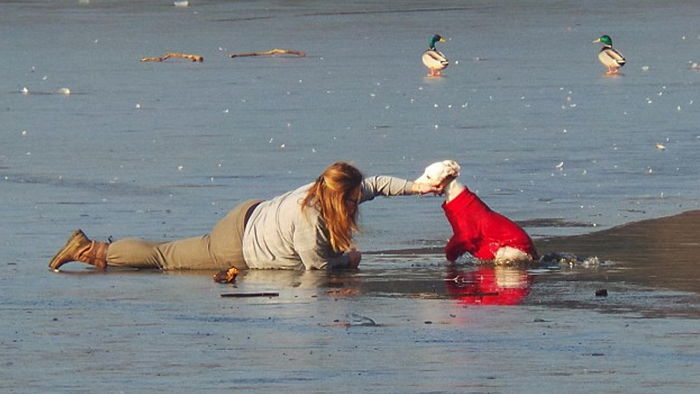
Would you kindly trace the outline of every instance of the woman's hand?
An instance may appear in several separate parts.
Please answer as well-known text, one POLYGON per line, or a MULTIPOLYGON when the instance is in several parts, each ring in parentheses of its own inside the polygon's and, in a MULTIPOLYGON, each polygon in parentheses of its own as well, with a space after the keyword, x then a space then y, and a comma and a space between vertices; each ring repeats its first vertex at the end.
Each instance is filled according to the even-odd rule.
POLYGON ((349 256, 348 264, 348 268, 353 269, 357 269, 360 263, 361 259, 361 253, 356 250, 352 250, 347 252, 348 258, 349 256))
POLYGON ((413 183, 412 188, 412 193, 415 194, 419 194, 423 195, 424 194, 433 193, 437 195, 442 193, 442 188, 440 187, 424 183, 413 183))

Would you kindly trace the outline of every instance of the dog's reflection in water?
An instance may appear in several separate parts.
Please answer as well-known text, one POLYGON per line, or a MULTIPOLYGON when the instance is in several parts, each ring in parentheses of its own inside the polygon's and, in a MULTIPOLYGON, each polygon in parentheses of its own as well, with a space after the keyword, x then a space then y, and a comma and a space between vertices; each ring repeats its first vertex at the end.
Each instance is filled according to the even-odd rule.
POLYGON ((526 269, 514 266, 480 265, 473 270, 462 270, 454 266, 448 267, 445 278, 445 283, 448 294, 458 300, 461 304, 470 305, 515 305, 521 303, 529 293, 531 285, 531 279, 526 269))

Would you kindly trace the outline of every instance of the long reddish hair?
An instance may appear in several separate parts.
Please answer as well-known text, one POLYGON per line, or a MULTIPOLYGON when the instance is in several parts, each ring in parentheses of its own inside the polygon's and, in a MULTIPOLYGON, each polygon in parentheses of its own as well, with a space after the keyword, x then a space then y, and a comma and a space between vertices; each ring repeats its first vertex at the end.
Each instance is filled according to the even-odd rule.
POLYGON ((318 208, 327 228, 331 247, 336 253, 351 250, 354 246, 351 235, 359 230, 357 223, 358 211, 358 206, 361 196, 361 185, 364 177, 357 168, 345 162, 336 162, 325 169, 310 188, 302 204, 302 211, 308 207, 314 207, 318 208))

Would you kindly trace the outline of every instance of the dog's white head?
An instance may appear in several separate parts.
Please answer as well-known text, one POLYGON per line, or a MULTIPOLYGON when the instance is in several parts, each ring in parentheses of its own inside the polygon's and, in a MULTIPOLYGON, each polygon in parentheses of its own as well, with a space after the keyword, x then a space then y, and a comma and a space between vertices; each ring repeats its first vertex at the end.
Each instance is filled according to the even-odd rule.
POLYGON ((426 168, 422 176, 415 180, 416 183, 423 183, 435 186, 444 186, 444 185, 448 179, 453 179, 459 176, 460 168, 459 164, 453 160, 446 160, 433 163, 426 168))

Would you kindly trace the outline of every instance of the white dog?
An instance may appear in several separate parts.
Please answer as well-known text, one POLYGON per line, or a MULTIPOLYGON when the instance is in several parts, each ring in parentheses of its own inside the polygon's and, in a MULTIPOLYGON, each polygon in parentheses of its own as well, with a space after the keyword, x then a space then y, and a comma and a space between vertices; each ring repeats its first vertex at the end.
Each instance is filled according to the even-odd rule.
POLYGON ((491 210, 488 206, 465 186, 458 181, 460 170, 459 164, 452 160, 445 160, 429 165, 422 176, 418 178, 415 182, 426 183, 442 188, 445 197, 445 201, 442 206, 446 216, 453 229, 453 235, 445 248, 446 257, 449 261, 453 261, 466 252, 481 260, 488 260, 500 264, 531 262, 537 258, 537 253, 531 239, 523 229, 511 220, 500 214, 491 210))

